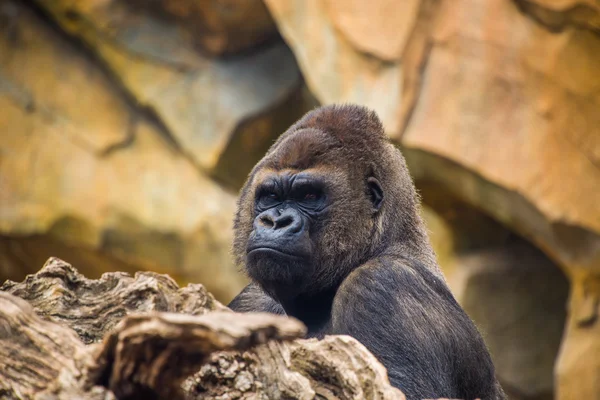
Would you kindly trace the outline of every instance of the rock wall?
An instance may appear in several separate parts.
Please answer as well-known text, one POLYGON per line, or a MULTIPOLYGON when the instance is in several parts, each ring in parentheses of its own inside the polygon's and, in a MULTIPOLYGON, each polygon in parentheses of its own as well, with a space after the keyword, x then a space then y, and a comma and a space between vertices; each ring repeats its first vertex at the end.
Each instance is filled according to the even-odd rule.
MULTIPOLYGON (((551 261, 544 261, 547 279, 557 274, 551 264, 557 264, 570 279, 567 323, 554 372, 557 399, 600 398, 600 358, 585 355, 600 354, 600 131, 598 108, 600 104, 600 38, 598 28, 600 7, 597 2, 581 0, 552 1, 538 0, 426 0, 402 1, 266 0, 281 32, 293 50, 311 91, 322 103, 345 101, 367 104, 379 112, 391 138, 402 147, 426 204, 453 228, 448 231, 450 261, 476 248, 485 255, 465 263, 446 262, 450 282, 463 282, 454 288, 457 295, 471 286, 469 276, 488 274, 484 269, 497 268, 498 281, 492 297, 480 292, 476 300, 495 308, 511 301, 510 297, 495 295, 509 289, 517 271, 530 281, 528 297, 536 296, 539 272, 531 271, 540 256, 508 256, 512 251, 499 231, 464 210, 477 210, 542 250, 551 261), (489 257, 506 261, 490 263, 489 257)), ((525 379, 511 380, 515 373, 528 376, 527 363, 505 363, 500 354, 495 354, 505 384, 515 384, 516 397, 525 398, 547 395, 548 383, 532 387, 525 379)), ((554 307, 540 322, 543 332, 554 332, 553 347, 560 332, 552 326, 561 321, 561 312, 554 307)), ((516 314, 528 309, 522 299, 507 311, 516 314)), ((559 278, 551 287, 560 298, 565 292, 559 278)), ((552 380, 551 370, 546 364, 544 381, 552 380)), ((537 303, 554 302, 548 295, 537 303)), ((518 339, 522 332, 505 333, 518 339)))
POLYGON ((218 4, 187 2, 154 2, 149 5, 119 1, 97 2, 46 1, 32 2, 4 1, 0 3, 0 219, 0 242, 3 278, 19 279, 53 254, 77 262, 88 275, 95 276, 104 271, 145 269, 169 273, 181 281, 202 281, 219 298, 226 301, 238 292, 246 280, 234 268, 229 254, 236 189, 241 186, 248 172, 280 132, 305 112, 310 102, 292 53, 281 40, 267 10, 260 1, 245 1, 222 10, 218 4), (250 13, 254 25, 240 24, 240 17, 250 13), (196 27, 205 25, 211 28, 199 36, 196 27))
POLYGON ((232 264, 229 252, 235 196, 249 170, 284 129, 316 103, 354 102, 371 106, 381 115, 390 138, 403 150, 425 204, 424 211, 437 252, 454 293, 485 334, 507 392, 514 398, 600 398, 600 357, 600 323, 600 73, 600 5, 591 0, 373 0, 248 0, 232 2, 197 2, 190 0, 123 1, 0 0, 0 278, 21 279, 51 256, 64 257, 92 278, 104 271, 147 269, 170 274, 181 282, 201 282, 223 302, 231 298, 245 282, 232 264))

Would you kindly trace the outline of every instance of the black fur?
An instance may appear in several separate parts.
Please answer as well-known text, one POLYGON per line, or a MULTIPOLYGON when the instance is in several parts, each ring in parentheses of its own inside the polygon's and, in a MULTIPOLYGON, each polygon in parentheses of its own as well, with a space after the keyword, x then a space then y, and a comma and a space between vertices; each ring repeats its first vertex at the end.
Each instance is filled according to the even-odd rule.
POLYGON ((259 311, 291 315, 303 321, 308 326, 308 336, 320 338, 327 334, 348 334, 359 340, 386 366, 391 383, 402 390, 409 399, 436 398, 503 399, 504 395, 494 375, 494 369, 489 353, 476 327, 452 296, 439 269, 418 211, 418 197, 402 156, 385 138, 379 119, 373 112, 359 106, 327 106, 310 112, 283 134, 252 172, 242 192, 236 217, 234 251, 237 259, 254 281, 229 304, 233 310, 241 312, 259 311))

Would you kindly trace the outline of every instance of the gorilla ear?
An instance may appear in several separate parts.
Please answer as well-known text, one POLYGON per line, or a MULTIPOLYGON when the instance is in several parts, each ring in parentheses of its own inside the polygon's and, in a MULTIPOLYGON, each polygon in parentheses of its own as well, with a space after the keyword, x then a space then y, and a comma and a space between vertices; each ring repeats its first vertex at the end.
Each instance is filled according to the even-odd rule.
POLYGON ((383 200, 383 191, 379 182, 376 178, 372 177, 368 177, 367 182, 368 194, 373 205, 373 211, 376 212, 380 210, 383 200))

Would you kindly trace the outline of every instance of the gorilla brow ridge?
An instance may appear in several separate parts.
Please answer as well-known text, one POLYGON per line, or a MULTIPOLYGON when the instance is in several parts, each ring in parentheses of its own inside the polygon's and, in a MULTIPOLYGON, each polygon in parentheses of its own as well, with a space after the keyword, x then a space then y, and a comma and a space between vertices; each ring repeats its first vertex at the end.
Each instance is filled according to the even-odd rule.
POLYGON ((327 159, 331 152, 343 148, 343 144, 336 138, 319 129, 311 128, 293 131, 276 146, 277 151, 273 155, 271 166, 275 169, 280 170, 286 168, 301 169, 307 169, 318 164, 325 164, 327 159))
POLYGON ((281 135, 269 152, 271 160, 270 165, 275 169, 291 168, 305 169, 318 164, 327 164, 334 160, 342 159, 362 163, 375 160, 384 150, 383 146, 387 141, 382 124, 375 112, 363 106, 344 104, 336 104, 322 107, 308 113, 281 135), (336 156, 330 153, 341 153, 336 156))

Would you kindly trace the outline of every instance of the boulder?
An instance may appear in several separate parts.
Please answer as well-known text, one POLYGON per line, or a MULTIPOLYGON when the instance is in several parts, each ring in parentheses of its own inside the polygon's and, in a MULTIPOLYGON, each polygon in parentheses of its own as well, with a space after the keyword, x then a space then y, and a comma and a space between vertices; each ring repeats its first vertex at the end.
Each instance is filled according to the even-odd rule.
MULTIPOLYGON (((236 164, 241 156, 231 149, 250 142, 271 143, 281 132, 281 125, 290 126, 305 110, 302 93, 302 80, 292 52, 282 41, 278 40, 268 45, 262 46, 249 53, 226 59, 211 58, 200 52, 185 37, 175 19, 168 24, 151 11, 157 2, 143 2, 146 6, 132 7, 130 3, 117 0, 97 3, 77 2, 57 0, 49 2, 42 1, 38 3, 67 33, 86 44, 95 57, 99 58, 113 78, 133 101, 152 115, 165 129, 174 145, 202 170, 218 179, 223 169, 215 170, 218 164, 236 164)), ((251 167, 261 158, 256 156, 257 151, 249 148, 243 164, 251 167)), ((183 5, 192 2, 180 1, 176 10, 183 12, 183 5)), ((237 180, 247 177, 248 169, 237 180)), ((170 2, 159 2, 164 5, 170 2)))
POLYGON ((203 281, 218 298, 228 302, 247 281, 233 265, 229 254, 236 194, 250 170, 276 138, 314 103, 303 82, 292 52, 283 44, 263 3, 254 0, 228 5, 186 1, 127 2, 118 0, 98 2, 46 1, 24 3, 11 0, 0 3, 0 131, 5 132, 0 139, 0 237, 1 277, 20 279, 51 255, 75 260, 90 277, 114 269, 133 272, 142 269, 169 273, 181 282, 203 281), (198 34, 202 21, 210 21, 204 36, 198 34))
POLYGON ((4 19, 0 26, 0 146, 1 159, 0 178, 0 243, 5 261, 1 267, 15 279, 35 270, 35 263, 54 255, 73 255, 90 275, 97 276, 108 268, 129 270, 146 269, 171 273, 183 281, 202 281, 221 298, 226 299, 235 295, 245 281, 233 266, 229 253, 232 237, 231 228, 236 196, 223 189, 198 168, 188 155, 173 143, 164 127, 122 96, 121 91, 94 62, 27 8, 14 2, 2 2, 0 13, 4 19))
MULTIPOLYGON (((172 25, 172 29, 177 29, 187 42, 193 44, 201 51, 214 56, 234 56, 244 52, 251 51, 258 47, 278 39, 278 33, 275 24, 262 0, 208 1, 180 0, 157 0, 151 1, 135 0, 131 1, 115 0, 107 2, 94 3, 89 11, 102 13, 104 18, 109 19, 113 22, 123 19, 134 20, 137 13, 151 13, 157 19, 157 23, 163 23, 172 25), (115 9, 120 10, 130 8, 132 13, 119 14, 115 9)), ((116 28, 124 30, 119 36, 125 41, 129 40, 125 37, 131 33, 131 27, 128 23, 116 28)), ((156 47, 150 42, 148 47, 156 47)), ((113 23, 111 29, 116 30, 113 23)))

